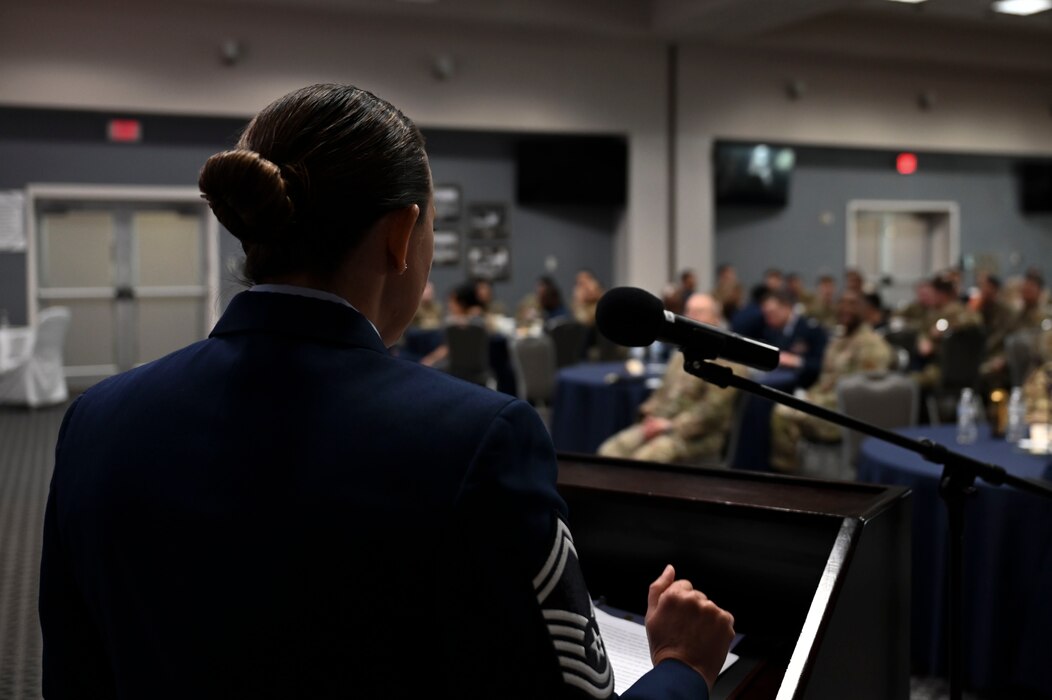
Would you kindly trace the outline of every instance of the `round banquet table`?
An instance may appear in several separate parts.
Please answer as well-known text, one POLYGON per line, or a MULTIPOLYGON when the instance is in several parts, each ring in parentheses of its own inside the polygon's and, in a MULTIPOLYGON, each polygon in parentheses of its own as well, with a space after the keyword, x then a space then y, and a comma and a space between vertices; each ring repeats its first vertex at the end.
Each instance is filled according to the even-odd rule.
MULTIPOLYGON (((1052 697, 1052 501, 1005 487, 992 487, 978 480, 976 495, 968 499, 965 509, 964 601, 965 681, 972 689, 1008 693, 1037 692, 1042 697, 1052 697)), ((946 629, 948 554, 946 509, 937 492, 942 469, 903 449, 869 438, 861 444, 858 467, 858 481, 907 486, 913 490, 912 553, 912 663, 915 674, 943 675, 947 672, 946 629)), ((979 441, 970 445, 956 444, 956 426, 925 426, 898 430, 900 434, 913 438, 926 437, 976 459, 1001 466, 1016 476, 1048 480, 1050 457, 1030 455, 1001 439, 992 439, 986 426, 981 426, 979 441)))
POLYGON ((623 362, 579 364, 563 368, 557 372, 555 394, 552 406, 551 429, 553 441, 557 450, 582 453, 594 453, 604 440, 637 420, 639 407, 651 393, 648 381, 662 376, 664 370, 651 367, 641 376, 629 375, 623 362))

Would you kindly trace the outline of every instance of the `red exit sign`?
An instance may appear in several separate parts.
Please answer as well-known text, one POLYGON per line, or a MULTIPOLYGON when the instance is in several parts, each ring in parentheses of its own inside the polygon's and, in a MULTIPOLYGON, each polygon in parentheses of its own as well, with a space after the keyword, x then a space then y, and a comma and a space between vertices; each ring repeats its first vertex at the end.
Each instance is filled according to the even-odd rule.
POLYGON ((142 133, 141 121, 135 119, 111 119, 108 123, 107 133, 109 141, 121 143, 135 143, 141 141, 142 133))

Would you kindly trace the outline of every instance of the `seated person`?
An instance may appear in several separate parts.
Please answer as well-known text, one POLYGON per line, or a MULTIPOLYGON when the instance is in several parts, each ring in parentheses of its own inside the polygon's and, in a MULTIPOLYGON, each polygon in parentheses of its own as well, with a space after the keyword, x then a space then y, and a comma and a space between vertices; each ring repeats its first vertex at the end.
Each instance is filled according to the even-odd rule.
POLYGON ((502 316, 506 315, 506 309, 503 303, 494 298, 493 281, 484 277, 480 277, 475 280, 475 294, 484 312, 488 315, 493 315, 502 316))
POLYGON ((1023 330, 1027 329, 1044 330, 1044 323, 1049 317, 1046 305, 1046 296, 1044 292, 1044 279, 1039 270, 1031 268, 1026 273, 1019 290, 1021 307, 1016 324, 1017 329, 1023 330))
POLYGON ((932 282, 933 304, 921 328, 917 348, 922 367, 921 371, 914 376, 923 390, 931 390, 941 385, 942 369, 938 361, 941 344, 945 337, 963 328, 981 326, 982 320, 979 314, 968 309, 958 298, 956 289, 952 280, 944 277, 936 277, 932 282))
MULTIPOLYGON (((825 408, 835 409, 837 404, 836 387, 840 379, 853 373, 888 370, 893 357, 891 346, 862 319, 862 301, 858 293, 845 289, 838 304, 838 322, 843 330, 842 334, 829 343, 824 354, 821 373, 817 381, 807 393, 806 399, 825 408)), ((780 404, 775 407, 771 420, 771 464, 777 471, 794 472, 799 470, 797 447, 801 436, 813 442, 839 442, 842 438, 842 428, 831 423, 780 404)))
MULTIPOLYGON (((648 461, 689 463, 720 456, 730 427, 736 390, 730 388, 722 389, 685 372, 683 354, 677 351, 670 360, 661 386, 641 407, 642 421, 616 434, 601 445, 597 453, 603 456, 638 459, 648 461)), ((708 294, 694 294, 687 301, 686 314, 689 318, 713 325, 719 325, 720 311, 718 303, 708 294)), ((739 366, 731 365, 739 373, 746 371, 739 366)))
MULTIPOLYGON (((475 324, 484 326, 484 319, 482 307, 475 293, 475 287, 473 283, 467 282, 459 285, 452 290, 447 299, 448 312, 445 321, 445 326, 475 324)), ((448 355, 449 349, 447 344, 443 343, 419 361, 424 365, 442 368, 448 355)))
POLYGON ((760 305, 765 326, 760 340, 781 349, 778 370, 789 369, 795 374, 793 381, 787 388, 808 388, 816 381, 822 365, 822 360, 828 337, 826 332, 814 319, 796 314, 792 300, 784 291, 774 291, 768 293, 760 305))
POLYGON ((434 330, 440 328, 442 324, 443 312, 442 305, 434 299, 434 286, 432 282, 428 281, 425 286, 419 307, 411 323, 411 328, 418 328, 424 330, 434 330))
POLYGON ((1001 295, 1002 283, 996 275, 984 274, 979 285, 979 293, 969 305, 971 309, 981 315, 986 334, 986 340, 984 356, 980 371, 983 383, 984 395, 993 389, 1007 387, 1009 383, 1005 345, 1006 338, 1014 331, 1017 321, 1016 316, 1011 307, 1002 300, 1001 295))
POLYGON ((836 282, 834 277, 828 273, 819 277, 815 293, 812 297, 811 301, 807 304, 805 313, 816 320, 828 329, 832 329, 836 323, 836 282))
POLYGON ((576 320, 586 326, 591 327, 595 326, 595 317, 597 304, 604 292, 603 288, 595 274, 590 270, 583 268, 577 272, 573 296, 573 315, 576 320))
POLYGON ((733 318, 743 302, 744 290, 737 276, 736 268, 732 264, 722 263, 717 268, 717 281, 713 293, 714 298, 723 306, 723 318, 729 322, 733 318))
POLYGON ((1052 423, 1052 406, 1049 391, 1052 384, 1052 361, 1048 361, 1030 373, 1023 386, 1023 392, 1026 408, 1026 421, 1028 425, 1052 423))
POLYGON ((534 323, 545 323, 568 316, 569 312, 563 301, 561 291, 552 277, 546 275, 538 278, 535 292, 520 301, 516 315, 516 319, 520 326, 528 326, 534 323))

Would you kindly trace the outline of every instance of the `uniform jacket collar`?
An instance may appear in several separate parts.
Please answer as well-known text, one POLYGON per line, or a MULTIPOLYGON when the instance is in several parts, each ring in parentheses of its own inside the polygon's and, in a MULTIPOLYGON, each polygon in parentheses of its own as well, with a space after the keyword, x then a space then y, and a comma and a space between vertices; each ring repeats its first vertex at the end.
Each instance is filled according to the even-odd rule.
POLYGON ((387 349, 368 320, 356 309, 326 300, 288 294, 244 291, 234 297, 211 333, 209 337, 220 337, 242 333, 271 333, 298 336, 326 342, 371 349, 388 355, 387 349))

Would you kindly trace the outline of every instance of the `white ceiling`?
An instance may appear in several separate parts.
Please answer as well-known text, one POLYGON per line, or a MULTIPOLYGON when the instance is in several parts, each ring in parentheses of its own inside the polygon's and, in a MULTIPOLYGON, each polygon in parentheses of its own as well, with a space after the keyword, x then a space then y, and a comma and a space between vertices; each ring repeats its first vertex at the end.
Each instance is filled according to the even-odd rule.
MULTIPOLYGON (((179 0, 183 2, 229 3, 243 6, 264 5, 329 12, 463 24, 475 27, 497 26, 621 37, 631 40, 689 43, 726 44, 763 50, 784 50, 882 60, 935 63, 984 69, 1034 73, 1037 77, 1052 76, 1052 10, 1025 18, 999 14, 990 10, 991 0, 932 0, 916 5, 884 0, 179 0)), ((1043 86, 1052 95, 1052 83, 1043 86)))

